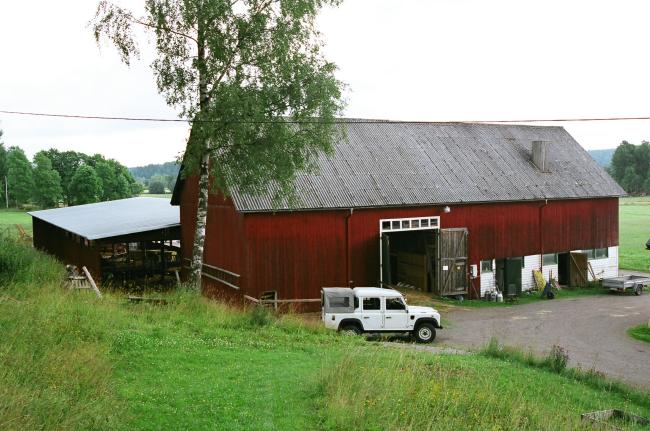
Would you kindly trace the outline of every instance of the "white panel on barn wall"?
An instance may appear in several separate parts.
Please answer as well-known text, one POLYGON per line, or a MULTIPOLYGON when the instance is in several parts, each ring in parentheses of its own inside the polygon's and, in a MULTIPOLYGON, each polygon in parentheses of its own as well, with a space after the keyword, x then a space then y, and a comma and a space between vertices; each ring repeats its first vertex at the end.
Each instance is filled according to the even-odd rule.
MULTIPOLYGON (((484 296, 485 292, 489 291, 494 290, 496 284, 495 277, 495 273, 493 270, 492 272, 482 273, 480 275, 480 284, 481 296, 484 296)), ((496 268, 495 263, 493 259, 493 268, 496 268)))
POLYGON ((522 269, 522 291, 526 291, 531 289, 535 287, 535 282, 533 274, 533 270, 538 270, 540 265, 540 257, 541 256, 537 255, 524 256, 524 266, 522 269))

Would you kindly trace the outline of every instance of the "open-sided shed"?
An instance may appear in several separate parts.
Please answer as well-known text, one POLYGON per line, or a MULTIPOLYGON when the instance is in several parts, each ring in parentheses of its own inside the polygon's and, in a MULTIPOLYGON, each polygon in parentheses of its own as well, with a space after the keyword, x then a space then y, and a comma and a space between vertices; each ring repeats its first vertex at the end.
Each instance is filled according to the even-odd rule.
POLYGON ((95 279, 104 281, 113 280, 120 282, 130 279, 156 275, 164 275, 178 268, 181 261, 180 234, 180 218, 178 208, 170 205, 169 200, 165 199, 138 197, 134 198, 32 212, 34 246, 53 255, 66 264, 87 267, 95 279))

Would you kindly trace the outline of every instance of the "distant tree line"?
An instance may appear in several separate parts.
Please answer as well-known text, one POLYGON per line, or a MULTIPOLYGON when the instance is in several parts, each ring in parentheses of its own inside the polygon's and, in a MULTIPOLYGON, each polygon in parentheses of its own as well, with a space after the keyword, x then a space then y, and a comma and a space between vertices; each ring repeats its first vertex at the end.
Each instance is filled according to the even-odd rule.
POLYGON ((77 205, 126 198, 140 194, 143 188, 133 177, 127 168, 113 159, 107 159, 98 154, 91 156, 75 151, 60 151, 53 149, 36 153, 31 163, 22 149, 14 145, 6 149, 0 140, 0 182, 2 186, 0 202, 5 207, 5 183, 8 190, 9 205, 15 207, 33 204, 42 208, 55 207, 62 203, 66 205, 77 205))
POLYGON ((161 164, 151 164, 140 167, 129 168, 129 170, 136 180, 142 184, 145 189, 152 194, 162 194, 168 192, 166 190, 173 191, 180 167, 178 163, 174 162, 168 162, 161 164))
POLYGON ((641 194, 650 193, 650 142, 644 141, 639 145, 634 145, 624 140, 617 148, 613 155, 609 171, 612 176, 626 192, 633 194, 641 194))
POLYGON ((139 180, 142 179, 150 179, 156 176, 171 176, 175 178, 177 177, 179 170, 179 164, 175 162, 168 162, 161 164, 150 164, 145 166, 129 168, 130 171, 135 178, 139 180))

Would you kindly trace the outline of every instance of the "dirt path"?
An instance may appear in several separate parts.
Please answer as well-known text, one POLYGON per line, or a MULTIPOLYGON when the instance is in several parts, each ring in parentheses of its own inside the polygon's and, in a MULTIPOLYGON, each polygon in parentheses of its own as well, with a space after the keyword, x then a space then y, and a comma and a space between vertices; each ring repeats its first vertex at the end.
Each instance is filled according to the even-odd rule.
POLYGON ((563 300, 545 301, 520 306, 476 309, 458 308, 448 311, 444 317, 450 324, 438 333, 437 343, 459 348, 482 347, 494 336, 503 344, 520 347, 545 355, 555 344, 567 349, 570 359, 570 366, 597 370, 635 386, 650 388, 650 344, 634 340, 626 334, 627 328, 648 322, 650 318, 650 293, 646 292, 642 296, 624 295, 606 295, 563 300))

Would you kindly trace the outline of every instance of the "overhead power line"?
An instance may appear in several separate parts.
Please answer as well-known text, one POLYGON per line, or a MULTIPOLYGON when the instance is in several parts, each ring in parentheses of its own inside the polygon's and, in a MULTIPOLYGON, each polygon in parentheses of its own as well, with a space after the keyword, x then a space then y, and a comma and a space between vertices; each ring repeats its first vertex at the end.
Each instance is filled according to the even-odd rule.
MULTIPOLYGON (((642 116, 638 117, 602 117, 580 118, 532 119, 496 120, 448 120, 426 121, 391 120, 337 119, 327 123, 342 124, 353 123, 384 124, 424 124, 447 123, 542 123, 569 122, 594 122, 650 120, 650 116, 642 116)), ((105 116, 72 114, 44 113, 4 110, 0 110, 0 114, 30 116, 73 119, 148 122, 185 123, 189 124, 199 122, 209 123, 222 121, 220 120, 201 120, 143 117, 105 116)), ((315 124, 321 122, 318 120, 256 120, 236 119, 229 122, 235 123, 250 124, 270 124, 277 123, 300 124, 315 124)))

